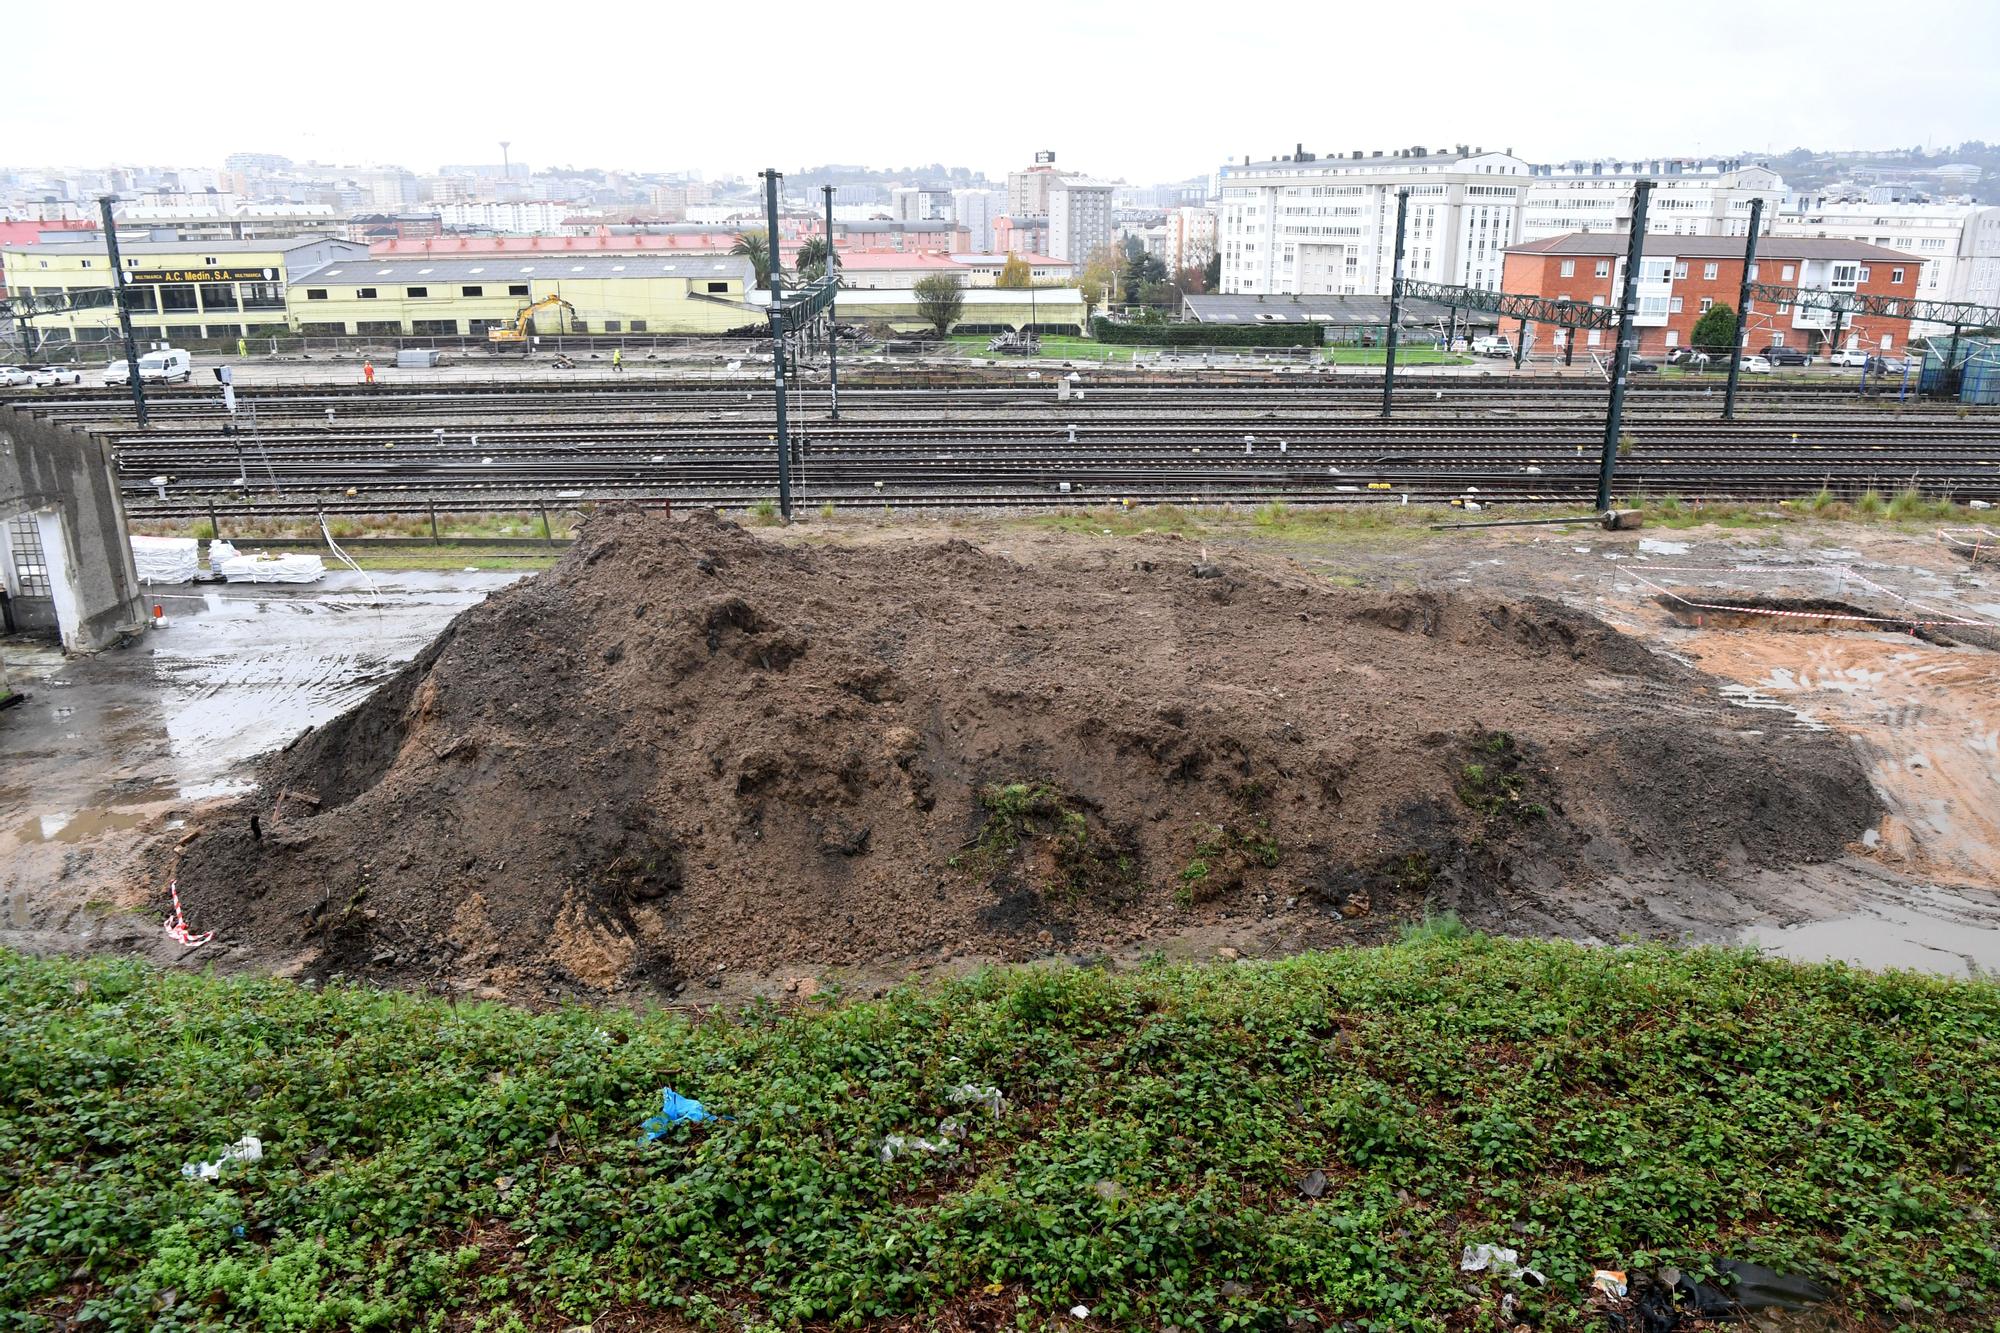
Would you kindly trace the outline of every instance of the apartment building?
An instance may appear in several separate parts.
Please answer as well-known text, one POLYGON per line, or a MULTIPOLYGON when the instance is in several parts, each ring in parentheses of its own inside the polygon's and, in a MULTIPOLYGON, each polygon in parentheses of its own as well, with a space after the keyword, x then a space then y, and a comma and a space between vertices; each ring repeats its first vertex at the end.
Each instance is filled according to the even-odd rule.
POLYGON ((952 216, 968 233, 971 249, 982 254, 994 251, 994 221, 1001 215, 1002 197, 998 192, 971 188, 952 191, 952 216))
POLYGON ((1206 265, 1216 252, 1218 215, 1215 209, 1195 206, 1180 206, 1168 211, 1165 222, 1166 235, 1163 259, 1170 273, 1175 274, 1186 268, 1198 268, 1206 265))
POLYGON ((1526 241, 1583 231, 1629 233, 1634 182, 1644 178, 1656 183, 1648 206, 1648 234, 1747 236, 1751 200, 1766 198, 1765 230, 1771 230, 1771 215, 1784 191, 1783 179, 1771 168, 1737 159, 1656 158, 1637 160, 1595 159, 1531 166, 1522 202, 1518 239, 1526 241))
MULTIPOLYGON (((1644 238, 1635 317, 1640 353, 1656 357, 1690 343, 1693 325, 1714 304, 1737 305, 1742 280, 1744 241, 1729 237, 1649 234, 1644 238)), ((1918 256, 1846 239, 1761 238, 1751 280, 1782 286, 1905 297, 1917 295, 1924 261, 1918 256)), ((1508 248, 1502 281, 1507 292, 1594 305, 1616 305, 1622 285, 1628 234, 1590 232, 1530 241, 1508 248)), ((1796 347, 1815 355, 1831 350, 1836 322, 1835 312, 1789 303, 1772 306, 1753 300, 1740 322, 1746 346, 1754 350, 1770 346, 1796 347)), ((1894 352, 1908 345, 1911 332, 1908 322, 1851 315, 1838 321, 1840 348, 1894 352)), ((1608 350, 1615 342, 1615 331, 1584 332, 1584 346, 1608 350)))
POLYGON ((1049 211, 1049 197, 1051 189, 1058 178, 1053 153, 1038 154, 1037 164, 1029 168, 1008 174, 1006 213, 1016 218, 1046 215, 1049 211))
MULTIPOLYGON (((1926 298, 2000 306, 2000 207, 1968 202, 1874 203, 1803 194, 1789 195, 1775 215, 1771 230, 1783 236, 1848 239, 1913 254, 1924 261, 1922 282, 1917 294, 1926 298)), ((1941 332, 1944 326, 1928 326, 1920 332, 1941 332)))
POLYGON ((1112 185, 1089 177, 1058 177, 1048 190, 1049 254, 1079 265, 1086 263, 1094 252, 1110 244, 1112 239, 1112 185))
POLYGON ((1505 248, 1518 239, 1519 208, 1530 175, 1529 163, 1509 153, 1459 145, 1453 150, 1434 153, 1422 147, 1324 158, 1301 150, 1290 156, 1223 167, 1219 179, 1220 201, 1217 245, 1222 255, 1221 288, 1224 293, 1279 294, 1386 294, 1393 275, 1393 244, 1398 190, 1411 190, 1403 270, 1408 278, 1489 288, 1499 284, 1505 248))

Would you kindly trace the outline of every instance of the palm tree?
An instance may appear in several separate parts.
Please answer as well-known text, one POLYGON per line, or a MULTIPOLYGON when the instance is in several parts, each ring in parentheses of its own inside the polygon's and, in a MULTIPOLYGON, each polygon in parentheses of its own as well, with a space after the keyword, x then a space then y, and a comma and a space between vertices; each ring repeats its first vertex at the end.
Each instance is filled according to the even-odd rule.
MULTIPOLYGON (((802 242, 795 258, 795 269, 801 282, 815 281, 824 274, 829 250, 825 237, 812 236, 802 242)), ((837 252, 832 252, 832 263, 837 270, 840 266, 840 260, 837 252)))
POLYGON ((748 258, 752 264, 755 274, 755 285, 760 288, 768 285, 770 273, 771 259, 766 236, 753 232, 739 233, 729 252, 733 255, 748 258))

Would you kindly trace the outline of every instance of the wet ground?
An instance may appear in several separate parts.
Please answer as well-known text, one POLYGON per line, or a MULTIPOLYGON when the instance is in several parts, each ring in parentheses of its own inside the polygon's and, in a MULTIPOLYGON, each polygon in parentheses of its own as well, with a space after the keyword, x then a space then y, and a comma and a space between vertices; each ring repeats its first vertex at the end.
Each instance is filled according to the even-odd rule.
MULTIPOLYGON (((1438 537, 1394 531, 1376 536, 1217 534, 1207 540, 1282 549, 1341 583, 1393 587, 1475 585, 1494 592, 1547 594, 1590 611, 1729 682, 1747 729, 1826 726, 1848 734, 1865 755, 1888 815, 1839 862, 1710 883, 1620 882, 1537 903, 1500 905, 1482 927, 1608 941, 1627 936, 1756 944, 1774 953, 1957 973, 2000 970, 2000 628, 2000 565, 1971 565, 1926 533, 1859 527, 1794 526, 1607 534, 1590 527, 1503 529, 1438 537), (1838 602, 1884 618, 1830 628, 1700 610, 1759 599, 1838 602), (1888 622, 1899 617, 1937 625, 1933 642, 1888 622)), ((464 608, 517 575, 472 572, 375 574, 376 594, 350 573, 309 588, 155 590, 167 620, 140 647, 72 661, 22 640, 0 643, 10 674, 30 700, 0 715, 0 942, 35 948, 119 947, 167 960, 185 955, 159 929, 166 888, 139 874, 135 848, 203 801, 246 784, 256 756, 353 703, 464 608)), ((1276 953, 1287 947, 1286 922, 1275 912, 1198 938, 1147 941, 1171 954, 1276 953)), ((844 539, 895 542, 939 523, 842 524, 844 539)), ((996 542, 1029 561, 1043 545, 1076 539, 1025 526, 996 542)), ((223 935, 197 955, 220 965, 283 966, 283 960, 235 958, 222 923, 223 935)), ((724 994, 782 988, 787 977, 734 980, 724 994)), ((910 960, 911 970, 957 970, 979 960, 910 960)), ((854 986, 878 976, 828 977, 854 986)))
POLYGON ((0 716, 0 941, 29 945, 107 937, 151 945, 160 935, 155 911, 166 887, 137 880, 133 854, 142 835, 203 801, 248 787, 255 757, 344 710, 431 639, 452 616, 518 575, 483 572, 369 575, 337 573, 310 587, 188 586, 148 590, 165 617, 139 646, 66 661, 54 649, 27 638, 0 641, 10 678, 28 699, 0 716))

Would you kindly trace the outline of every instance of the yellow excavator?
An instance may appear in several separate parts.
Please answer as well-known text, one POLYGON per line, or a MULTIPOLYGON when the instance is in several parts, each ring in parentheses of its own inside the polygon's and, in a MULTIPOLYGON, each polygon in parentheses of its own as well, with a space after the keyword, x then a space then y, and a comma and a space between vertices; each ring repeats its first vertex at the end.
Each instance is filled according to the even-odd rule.
POLYGON ((570 318, 575 319, 578 313, 572 304, 560 296, 547 296, 522 308, 511 325, 502 325, 489 329, 487 335, 489 346, 497 351, 515 347, 527 348, 534 316, 543 309, 558 305, 569 312, 570 318))

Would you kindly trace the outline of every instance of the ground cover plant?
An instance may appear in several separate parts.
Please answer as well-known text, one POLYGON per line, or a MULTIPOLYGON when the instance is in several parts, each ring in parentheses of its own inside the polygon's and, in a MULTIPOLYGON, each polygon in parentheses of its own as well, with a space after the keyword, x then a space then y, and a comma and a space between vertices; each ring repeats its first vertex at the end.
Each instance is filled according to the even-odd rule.
POLYGON ((2000 1304, 2000 986, 1709 952, 1490 939, 1441 921, 1396 944, 1255 964, 1002 970, 859 1002, 824 994, 790 1015, 763 1006, 725 1017, 571 1007, 539 1013, 369 989, 0 956, 0 1328, 160 1329, 699 1327, 1492 1328, 1503 1296, 1534 1327, 1604 1326, 1584 1296, 1594 1268, 1708 1270, 1725 1256, 1755 1261, 1830 1285, 1838 1327, 1991 1328, 2000 1304), (1550 1279, 1539 1289, 1457 1269, 1465 1245, 1505 1244, 1550 1279), (726 1116, 639 1138, 666 1085, 726 1116), (248 1134, 261 1140, 261 1161, 223 1163, 216 1181, 183 1176, 248 1134))

